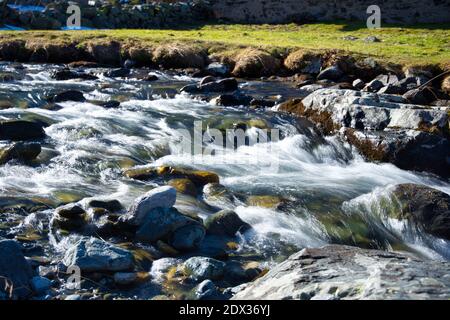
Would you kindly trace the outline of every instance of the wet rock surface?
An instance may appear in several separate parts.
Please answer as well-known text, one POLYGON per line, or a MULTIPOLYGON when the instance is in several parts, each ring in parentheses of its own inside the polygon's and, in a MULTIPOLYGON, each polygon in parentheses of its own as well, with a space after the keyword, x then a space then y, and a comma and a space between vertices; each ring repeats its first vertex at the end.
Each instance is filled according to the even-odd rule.
POLYGON ((316 300, 379 299, 448 299, 450 292, 450 283, 447 275, 450 270, 450 264, 443 262, 433 262, 416 260, 404 255, 375 250, 367 250, 345 246, 332 245, 321 248, 305 249, 294 255, 268 272, 265 276, 257 280, 235 295, 232 299, 240 300, 253 299, 274 299, 316 300))

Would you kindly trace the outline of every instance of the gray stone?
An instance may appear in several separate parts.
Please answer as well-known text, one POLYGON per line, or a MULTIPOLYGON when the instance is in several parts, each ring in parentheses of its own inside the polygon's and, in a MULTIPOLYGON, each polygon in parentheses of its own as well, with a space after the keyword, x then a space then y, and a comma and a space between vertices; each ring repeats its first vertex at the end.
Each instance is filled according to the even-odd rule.
POLYGON ((383 82, 377 79, 374 79, 365 86, 364 91, 372 92, 376 92, 380 90, 384 85, 383 82))
POLYGON ((185 226, 177 229, 176 229, 171 236, 169 240, 169 244, 176 249, 181 251, 192 250, 196 248, 200 245, 203 240, 205 236, 205 228, 200 224, 189 224, 185 226))
POLYGON ((127 214, 121 218, 122 220, 137 226, 142 224, 146 218, 146 217, 153 209, 158 208, 168 209, 172 207, 176 201, 176 197, 177 193, 175 188, 168 186, 163 186, 151 190, 144 195, 136 199, 134 203, 127 214))
POLYGON ((354 300, 405 299, 439 299, 448 300, 450 296, 450 263, 435 261, 421 261, 401 254, 375 250, 368 250, 352 247, 337 245, 330 245, 322 248, 312 249, 305 249, 291 256, 285 261, 271 269, 266 275, 256 280, 234 296, 232 300, 287 300, 310 299, 317 297, 354 300), (425 282, 431 278, 434 282, 425 282))
POLYGON ((327 80, 338 81, 344 74, 341 69, 337 66, 331 66, 321 71, 317 77, 317 80, 327 80))
POLYGON ((223 295, 221 294, 215 285, 211 280, 205 280, 199 284, 195 289, 195 293, 197 297, 198 300, 217 300, 224 299, 223 295))
POLYGON ((134 283, 138 280, 138 274, 135 272, 118 272, 114 274, 114 282, 119 285, 130 285, 134 283))
POLYGON ((186 274, 198 281, 202 281, 206 279, 212 280, 216 280, 222 278, 224 274, 225 268, 225 263, 218 260, 206 257, 192 257, 185 261, 183 265, 184 271, 186 274))
POLYGON ((30 281, 32 277, 32 271, 21 250, 21 248, 17 242, 12 240, 1 240, 0 245, 0 293, 6 294, 10 298, 18 298, 20 299, 25 298, 31 294, 30 281), (8 287, 11 291, 4 289, 8 287), (11 284, 11 288, 7 286, 11 284))
POLYGON ((352 84, 355 89, 361 90, 365 87, 365 83, 361 79, 358 79, 354 80, 352 84))
POLYGON ((82 272, 121 271, 127 271, 134 268, 134 259, 132 254, 127 250, 118 247, 96 238, 91 237, 91 238, 84 237, 67 250, 64 257, 63 262, 66 266, 76 265, 80 268, 82 272))

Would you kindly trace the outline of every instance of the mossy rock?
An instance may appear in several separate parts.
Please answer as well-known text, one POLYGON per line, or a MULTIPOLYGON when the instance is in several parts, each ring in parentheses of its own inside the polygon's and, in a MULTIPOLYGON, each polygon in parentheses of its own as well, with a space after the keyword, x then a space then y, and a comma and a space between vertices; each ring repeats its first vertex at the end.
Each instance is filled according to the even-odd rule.
POLYGON ((190 196, 196 197, 197 195, 197 190, 195 185, 190 179, 182 178, 180 179, 173 179, 168 182, 168 186, 169 185, 173 187, 179 192, 183 194, 192 195, 190 196))
POLYGON ((246 204, 249 206, 253 206, 267 208, 276 208, 282 204, 286 202, 286 200, 278 196, 268 195, 255 195, 253 196, 248 196, 246 199, 246 204))

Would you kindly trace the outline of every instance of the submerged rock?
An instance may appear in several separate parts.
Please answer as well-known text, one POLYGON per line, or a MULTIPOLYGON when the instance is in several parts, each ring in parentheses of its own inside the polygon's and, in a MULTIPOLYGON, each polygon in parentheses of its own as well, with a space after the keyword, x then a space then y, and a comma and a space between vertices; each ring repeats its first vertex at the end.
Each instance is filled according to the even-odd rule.
POLYGON ((86 213, 83 208, 76 204, 67 204, 67 205, 57 208, 54 213, 51 223, 52 226, 59 229, 69 230, 70 231, 74 230, 78 230, 85 226, 87 222, 86 213))
POLYGON ((396 198, 400 203, 401 207, 401 211, 396 213, 393 217, 401 220, 405 219, 420 227, 426 232, 440 238, 450 240, 450 195, 435 189, 423 185, 409 184, 401 184, 396 186, 393 192, 396 198))
POLYGON ((28 143, 18 142, 0 150, 0 164, 4 164, 11 160, 28 161, 34 160, 41 152, 41 145, 38 143, 28 143))
POLYGON ((75 90, 69 90, 54 95, 54 96, 50 98, 50 101, 56 103, 60 102, 69 101, 83 102, 86 100, 82 92, 75 90))
POLYGON ((76 265, 80 268, 82 272, 123 271, 133 270, 134 264, 134 258, 131 252, 96 238, 88 238, 84 237, 66 251, 63 262, 66 266, 76 265))
POLYGON ((450 271, 450 264, 446 262, 416 260, 405 255, 376 250, 368 250, 352 247, 337 245, 331 245, 321 248, 305 249, 293 255, 283 262, 272 269, 265 275, 247 286, 231 299, 236 300, 307 300, 314 299, 318 300, 330 298, 352 300, 366 299, 370 300, 387 299, 448 299, 450 295, 450 279, 447 275, 450 271))
POLYGON ((0 121, 0 140, 10 140, 17 141, 22 140, 26 140, 45 139, 46 135, 42 124, 35 122, 20 120, 10 120, 6 121, 0 121))
POLYGON ((30 266, 24 256, 18 243, 12 240, 0 240, 0 293, 5 294, 7 298, 16 299, 21 299, 25 298, 31 294, 30 282, 32 277, 32 271, 30 266))
POLYGON ((185 261, 183 265, 183 272, 187 275, 193 278, 198 281, 202 281, 207 279, 212 280, 216 280, 222 278, 224 274, 225 268, 225 263, 218 260, 206 257, 192 257, 185 261))
POLYGON ((80 72, 72 71, 68 69, 62 69, 64 70, 59 70, 52 73, 51 76, 54 80, 62 81, 74 79, 91 80, 96 80, 99 78, 93 75, 80 72))
POLYGON ((209 216, 205 221, 205 225, 207 233, 211 234, 222 235, 231 236, 229 237, 235 236, 238 231, 244 231, 250 228, 250 225, 240 219, 240 218, 234 211, 228 210, 223 210, 209 216))

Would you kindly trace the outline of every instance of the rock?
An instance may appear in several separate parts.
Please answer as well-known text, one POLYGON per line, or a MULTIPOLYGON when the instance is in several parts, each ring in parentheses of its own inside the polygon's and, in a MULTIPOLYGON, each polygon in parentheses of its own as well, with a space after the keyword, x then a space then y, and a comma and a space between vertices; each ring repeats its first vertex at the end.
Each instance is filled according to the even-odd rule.
POLYGON ((198 86, 194 85, 188 85, 182 88, 180 92, 192 93, 190 94, 202 93, 223 92, 234 91, 238 89, 238 84, 237 80, 233 78, 229 78, 216 81, 212 81, 212 78, 207 77, 202 80, 198 86))
POLYGON ((403 96, 403 98, 412 104, 426 105, 431 101, 429 101, 424 93, 424 91, 420 89, 414 89, 406 92, 403 96))
POLYGON ((357 80, 354 80, 352 84, 355 89, 361 90, 366 86, 364 82, 360 79, 355 79, 357 80))
POLYGON ((216 81, 215 77, 211 76, 207 76, 203 78, 202 78, 199 83, 199 86, 205 85, 205 84, 214 82, 216 81))
POLYGON ((67 205, 57 208, 54 213, 53 217, 51 221, 51 226, 55 228, 72 231, 75 231, 80 229, 86 225, 87 221, 86 217, 86 213, 83 208, 76 204, 67 204, 67 205))
POLYGON ((202 241, 205 234, 205 229, 198 221, 182 214, 174 208, 166 209, 159 207, 148 212, 142 224, 138 229, 136 233, 136 239, 140 241, 152 243, 161 240, 165 241, 176 250, 185 251, 191 250, 197 247, 202 241))
POLYGON ((190 195, 194 197, 198 196, 197 195, 197 191, 196 187, 192 182, 191 180, 187 179, 173 179, 168 182, 169 185, 173 187, 180 193, 190 195))
POLYGON ((75 72, 68 69, 62 69, 64 70, 60 70, 52 72, 51 77, 56 80, 59 81, 63 81, 75 79, 92 80, 97 80, 98 78, 96 76, 79 72, 75 72))
POLYGON ((284 65, 290 72, 295 73, 318 74, 322 66, 322 59, 319 55, 301 50, 291 52, 288 56, 284 61, 284 65))
POLYGON ((275 106, 276 104, 276 102, 271 100, 263 99, 252 99, 250 102, 250 106, 254 108, 271 108, 275 106))
POLYGON ((28 143, 18 142, 0 150, 0 164, 4 164, 11 160, 27 161, 31 161, 35 159, 40 154, 41 150, 41 145, 38 143, 28 143))
POLYGON ((120 106, 120 102, 115 100, 108 100, 110 101, 106 101, 99 103, 100 106, 107 109, 115 109, 119 107, 120 106))
POLYGON ((400 184, 395 187, 393 193, 401 206, 401 211, 396 213, 394 217, 401 220, 405 219, 418 226, 428 233, 443 239, 450 240, 450 195, 426 186, 413 184, 400 184))
POLYGON ((233 237, 236 233, 240 231, 244 231, 250 228, 250 225, 240 219, 240 218, 234 211, 228 210, 223 210, 209 216, 205 221, 206 232, 210 234, 223 235, 233 237))
POLYGON ((246 266, 241 263, 242 262, 232 260, 231 261, 227 261, 225 271, 225 277, 226 281, 235 285, 240 284, 254 280, 261 273, 261 269, 258 268, 257 263, 250 263, 246 266))
POLYGON ((365 37, 364 42, 371 43, 375 43, 380 42, 382 41, 375 36, 370 36, 366 38, 365 37))
POLYGON ((276 208, 286 202, 286 200, 280 197, 271 195, 256 195, 252 196, 248 196, 246 200, 246 204, 249 206, 254 206, 266 208, 276 208))
POLYGON ((134 168, 124 171, 124 175, 130 178, 140 180, 144 180, 151 179, 159 177, 164 179, 168 179, 183 178, 191 180, 196 186, 196 187, 200 188, 209 183, 219 182, 219 176, 212 172, 197 170, 193 170, 178 168, 167 166, 156 167, 150 167, 134 168))
POLYGON ((225 263, 215 259, 204 257, 192 257, 185 261, 183 265, 183 272, 187 275, 198 281, 209 280, 217 280, 221 279, 224 275, 225 267, 225 263))
POLYGON ((157 75, 153 74, 150 74, 146 76, 141 79, 142 81, 153 82, 159 80, 159 77, 157 75))
POLYGON ((39 295, 41 295, 45 293, 46 291, 50 289, 52 285, 52 281, 44 277, 38 276, 36 276, 31 279, 31 287, 34 292, 39 295))
POLYGON ((118 200, 99 200, 93 199, 88 202, 88 206, 94 208, 103 208, 109 211, 110 212, 118 212, 124 209, 122 205, 118 200))
POLYGON ((163 278, 170 269, 174 268, 178 265, 182 263, 182 259, 172 258, 163 258, 153 261, 150 273, 153 279, 159 280, 163 278))
POLYGON ((321 71, 317 77, 317 80, 327 80, 338 81, 344 74, 338 66, 331 66, 321 71))
POLYGON ((11 140, 15 141, 22 140, 26 140, 45 139, 46 135, 44 130, 42 124, 37 123, 28 121, 20 120, 9 120, 5 121, 0 121, 0 140, 11 140))
POLYGON ((169 244, 177 250, 182 251, 187 251, 195 249, 199 247, 205 236, 205 229, 202 224, 196 223, 190 223, 185 226, 178 228, 171 235, 169 240, 169 244))
POLYGON ((7 298, 18 299, 22 299, 27 297, 31 294, 30 282, 32 275, 32 270, 25 258, 18 243, 12 240, 0 240, 0 293, 6 294, 7 298))
POLYGON ((253 99, 252 97, 240 94, 223 94, 210 101, 218 106, 232 107, 230 106, 248 106, 253 99))
POLYGON ((365 91, 372 92, 376 92, 380 90, 384 86, 383 82, 377 79, 374 79, 365 86, 363 90, 365 91))
POLYGON ((211 75, 215 77, 226 77, 229 75, 230 71, 230 70, 227 65, 221 63, 215 62, 213 62, 206 67, 207 72, 211 75))
POLYGON ((126 68, 119 68, 117 69, 113 69, 108 71, 104 73, 104 76, 112 78, 121 77, 126 77, 130 74, 130 70, 126 68))
POLYGON ((151 190, 144 195, 135 200, 134 204, 132 206, 129 210, 126 216, 122 217, 124 221, 132 224, 138 226, 143 224, 147 218, 148 214, 155 208, 169 209, 173 207, 175 203, 176 199, 176 189, 172 187, 168 186, 163 186, 151 190))
POLYGON ((379 90, 378 89, 378 94, 401 94, 402 92, 402 91, 401 87, 391 84, 389 84, 383 87, 379 90))
POLYGON ((279 106, 278 110, 288 112, 301 117, 306 117, 319 126, 325 134, 334 133, 341 128, 340 133, 365 156, 372 161, 391 162, 404 169, 432 172, 445 177, 449 175, 449 153, 446 149, 450 142, 448 138, 448 129, 449 114, 444 110, 433 109, 417 105, 408 105, 402 97, 391 95, 385 95, 347 90, 329 89, 322 89, 314 92, 302 100, 293 100, 279 106))
POLYGON ((203 50, 193 46, 179 44, 177 45, 164 45, 157 47, 153 53, 153 62, 158 65, 160 65, 164 68, 168 69, 197 68, 204 68, 206 59, 206 56, 203 50))
POLYGON ((237 77, 246 78, 258 78, 258 77, 275 75, 278 71, 280 67, 280 61, 269 54, 263 51, 249 48, 250 49, 245 49, 238 54, 235 59, 235 66, 232 74, 237 77))
POLYGON ((129 69, 133 68, 136 64, 136 62, 130 59, 126 59, 123 65, 123 66, 125 69, 129 69))
POLYGON ((450 264, 446 262, 417 260, 401 254, 375 250, 370 250, 338 245, 330 245, 320 248, 303 249, 272 269, 265 275, 247 286, 235 295, 231 300, 309 300, 315 297, 322 297, 332 295, 334 299, 359 300, 373 300, 386 299, 390 300, 405 299, 447 299, 449 295, 450 279, 447 275, 450 271, 450 264))
POLYGON ((69 90, 57 94, 50 98, 50 101, 56 103, 60 102, 69 101, 83 102, 86 100, 82 92, 74 90, 69 90))
POLYGON ((225 298, 224 297, 219 291, 215 285, 211 280, 205 280, 199 284, 195 289, 195 293, 198 300, 222 300, 225 298))
POLYGON ((81 270, 83 272, 127 271, 133 269, 134 265, 134 257, 130 251, 123 249, 96 238, 91 237, 91 238, 84 237, 67 250, 64 257, 63 262, 67 267, 74 265, 78 266, 81 270))

